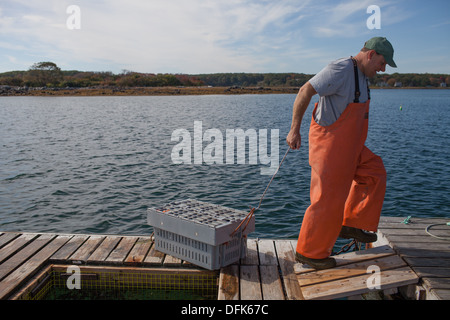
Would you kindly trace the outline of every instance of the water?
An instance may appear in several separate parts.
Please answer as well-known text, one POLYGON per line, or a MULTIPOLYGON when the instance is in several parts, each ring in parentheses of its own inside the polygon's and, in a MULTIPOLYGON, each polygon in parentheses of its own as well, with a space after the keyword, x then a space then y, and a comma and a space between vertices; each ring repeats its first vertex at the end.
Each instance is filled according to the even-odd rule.
MULTIPOLYGON (((226 129, 279 129, 279 160, 287 149, 285 138, 290 127, 292 107, 295 95, 232 95, 228 96, 139 97, 1 97, 0 105, 0 231, 79 233, 148 234, 152 231, 146 222, 146 208, 160 206, 171 201, 191 198, 243 210, 256 206, 271 176, 261 174, 262 163, 253 164, 189 165, 172 163, 171 151, 178 142, 170 139, 175 129, 186 129, 194 136, 194 121, 202 121, 203 132, 208 129, 217 129, 225 135, 226 129)), ((373 90, 369 134, 366 145, 383 158, 388 175, 387 191, 382 215, 402 217, 450 217, 450 186, 450 149, 447 142, 450 132, 450 90, 373 90)), ((290 152, 270 187, 256 216, 256 230, 251 236, 266 238, 297 238, 303 214, 309 203, 308 128, 312 110, 311 106, 307 111, 302 129, 303 146, 300 151, 290 152)))

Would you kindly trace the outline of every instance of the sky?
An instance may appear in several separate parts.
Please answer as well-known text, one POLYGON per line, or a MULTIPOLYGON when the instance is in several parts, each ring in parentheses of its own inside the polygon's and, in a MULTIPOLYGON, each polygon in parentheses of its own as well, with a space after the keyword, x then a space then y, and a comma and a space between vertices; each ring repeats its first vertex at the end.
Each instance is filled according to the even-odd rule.
POLYGON ((147 73, 193 74, 234 72, 261 73, 276 73, 291 72, 313 74, 318 72, 328 63, 339 58, 357 54, 367 40, 375 36, 385 37, 392 43, 395 50, 394 59, 399 68, 386 67, 386 73, 441 73, 450 74, 450 0, 342 0, 97 0, 0 0, 0 72, 27 70, 35 63, 43 61, 54 62, 63 70, 124 72, 124 70, 147 73), (379 19, 374 20, 376 12, 367 10, 372 4, 379 7, 379 19), (367 20, 379 23, 379 29, 367 27, 367 20), (74 11, 73 4, 79 9, 74 11))

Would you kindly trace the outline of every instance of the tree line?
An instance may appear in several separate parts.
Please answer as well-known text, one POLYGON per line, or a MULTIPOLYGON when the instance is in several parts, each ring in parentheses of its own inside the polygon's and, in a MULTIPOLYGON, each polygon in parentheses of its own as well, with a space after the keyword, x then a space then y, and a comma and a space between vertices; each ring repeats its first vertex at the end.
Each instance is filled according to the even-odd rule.
MULTIPOLYGON (((300 87, 315 75, 310 74, 296 73, 223 73, 186 75, 188 74, 162 74, 142 73, 124 70, 119 75, 111 72, 90 72, 73 70, 69 71, 63 71, 54 62, 40 62, 34 64, 26 71, 13 71, 0 73, 0 85, 23 87, 43 87, 76 88, 102 86, 107 87, 150 87, 183 86, 248 87, 300 87)), ((392 74, 379 74, 369 80, 372 86, 387 87, 438 87, 450 84, 450 77, 446 74, 431 74, 427 73, 421 74, 415 73, 403 74, 396 73, 392 74)))

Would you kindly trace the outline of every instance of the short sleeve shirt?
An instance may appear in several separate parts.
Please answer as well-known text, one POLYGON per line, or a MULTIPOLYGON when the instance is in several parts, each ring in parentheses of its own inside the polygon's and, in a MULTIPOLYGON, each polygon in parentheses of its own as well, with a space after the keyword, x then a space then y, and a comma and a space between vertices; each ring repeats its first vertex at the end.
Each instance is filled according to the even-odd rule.
MULTIPOLYGON (((319 102, 314 118, 317 123, 322 126, 328 126, 334 123, 344 111, 348 104, 353 102, 355 97, 355 80, 353 63, 350 56, 349 58, 342 58, 332 62, 312 78, 308 80, 319 96, 319 102)), ((359 85, 361 94, 359 99, 362 104, 369 99, 367 87, 368 79, 358 68, 359 85)))

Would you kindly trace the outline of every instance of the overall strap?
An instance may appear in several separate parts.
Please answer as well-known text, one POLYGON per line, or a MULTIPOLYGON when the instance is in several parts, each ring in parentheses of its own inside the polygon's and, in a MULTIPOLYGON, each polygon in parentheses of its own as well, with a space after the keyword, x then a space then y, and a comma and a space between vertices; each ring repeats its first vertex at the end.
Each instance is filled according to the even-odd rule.
MULTIPOLYGON (((359 84, 359 80, 357 64, 356 60, 352 57, 351 57, 354 67, 355 86, 355 96, 354 103, 359 103, 360 91, 359 84)), ((368 98, 369 100, 371 99, 370 94, 370 90, 369 86, 368 79, 366 79, 367 85, 368 98)))
POLYGON ((351 58, 354 66, 355 85, 355 96, 354 103, 359 103, 360 92, 359 83, 359 79, 358 74, 357 63, 356 61, 353 57, 351 58))

